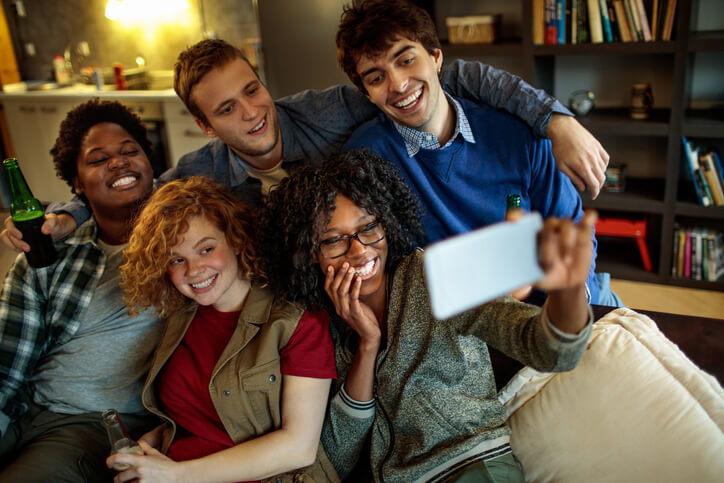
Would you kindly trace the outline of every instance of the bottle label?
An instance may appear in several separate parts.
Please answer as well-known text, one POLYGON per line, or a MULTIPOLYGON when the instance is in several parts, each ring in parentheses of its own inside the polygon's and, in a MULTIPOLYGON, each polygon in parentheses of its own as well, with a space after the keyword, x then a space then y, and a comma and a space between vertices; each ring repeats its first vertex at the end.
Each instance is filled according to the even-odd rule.
POLYGON ((31 246, 31 250, 25 254, 30 266, 36 268, 40 268, 48 266, 55 262, 57 255, 51 236, 42 233, 41 228, 44 222, 44 218, 41 212, 41 217, 37 217, 32 219, 21 221, 14 219, 15 226, 22 232, 23 240, 31 246))

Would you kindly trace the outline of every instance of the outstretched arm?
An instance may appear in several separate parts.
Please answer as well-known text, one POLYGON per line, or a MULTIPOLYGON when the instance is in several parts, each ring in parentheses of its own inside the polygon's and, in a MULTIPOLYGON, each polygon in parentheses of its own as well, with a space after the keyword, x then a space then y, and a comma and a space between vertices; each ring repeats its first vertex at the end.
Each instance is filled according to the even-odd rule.
POLYGON ((585 285, 593 254, 591 239, 597 215, 595 211, 587 211, 579 223, 575 223, 571 219, 549 218, 545 220, 543 228, 539 234, 539 260, 544 272, 544 278, 536 284, 537 288, 547 291, 547 314, 552 324, 562 331, 569 334, 577 334, 587 325, 589 316, 585 290, 585 285))

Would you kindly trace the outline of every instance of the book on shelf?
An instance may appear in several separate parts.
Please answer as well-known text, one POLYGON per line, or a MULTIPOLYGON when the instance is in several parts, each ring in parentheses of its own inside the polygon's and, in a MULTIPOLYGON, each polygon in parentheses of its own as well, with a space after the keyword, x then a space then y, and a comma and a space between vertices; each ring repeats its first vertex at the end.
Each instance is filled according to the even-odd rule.
POLYGON ((704 228, 699 227, 695 227, 692 232, 692 234, 694 245, 692 249, 693 264, 692 277, 697 280, 702 280, 702 271, 703 249, 702 242, 705 230, 704 228))
POLYGON ((643 0, 635 0, 635 3, 641 25, 642 32, 644 41, 651 41, 652 39, 649 23, 646 10, 644 6, 643 0))
POLYGON ((574 0, 577 5, 577 17, 576 21, 577 43, 586 43, 590 42, 590 36, 588 24, 588 0, 574 0))
POLYGON ((684 255, 683 276, 687 278, 691 278, 691 240, 692 234, 691 229, 687 229, 685 233, 684 255))
POLYGON ((683 228, 678 231, 678 240, 674 241, 679 245, 678 256, 676 260, 677 272, 677 276, 682 277, 684 276, 684 255, 686 235, 686 230, 683 228))
POLYGON ((684 170, 685 178, 690 179, 693 185, 699 204, 703 206, 711 206, 713 203, 713 197, 707 181, 699 165, 699 148, 692 145, 685 136, 682 136, 684 163, 682 163, 687 169, 684 170))
POLYGON ((665 14, 661 40, 667 41, 671 40, 674 23, 676 12, 677 0, 668 0, 666 7, 666 14, 665 14))
POLYGON ((657 41, 659 38, 659 30, 658 26, 660 15, 660 0, 653 0, 651 12, 651 20, 652 40, 657 41))
POLYGON ((601 12, 599 0, 587 0, 590 37, 592 43, 602 43, 604 40, 601 12))
POLYGON ((566 0, 556 0, 556 12, 557 34, 557 43, 562 45, 566 43, 566 17, 567 13, 566 6, 566 0))
POLYGON ((715 206, 724 206, 724 189, 720 180, 719 174, 717 173, 713 155, 711 151, 708 151, 699 153, 699 165, 704 174, 713 196, 715 206))
POLYGON ((709 258, 708 230, 703 230, 702 237, 702 243, 701 248, 702 252, 701 271, 701 276, 703 280, 709 281, 709 266, 710 268, 709 258))
POLYGON ((722 163, 721 155, 716 148, 710 148, 709 151, 711 154, 719 179, 719 180, 724 188, 724 163, 722 163))
POLYGON ((672 276, 714 282, 720 279, 724 273, 724 233, 711 228, 700 226, 682 226, 676 223, 674 230, 674 240, 672 252, 672 265, 671 272, 672 276))
POLYGON ((607 42, 613 42, 613 38, 606 0, 599 0, 600 15, 604 41, 607 42))
POLYGON ((608 12, 608 16, 610 23, 611 30, 613 42, 621 42, 622 40, 620 33, 616 16, 612 0, 606 0, 606 4, 608 12))
POLYGON ((577 28, 578 6, 578 0, 571 0, 570 7, 569 25, 570 33, 570 44, 574 45, 578 43, 577 28))
POLYGON ((630 42, 633 40, 631 34, 630 28, 626 17, 625 10, 623 4, 623 0, 613 0, 613 5, 616 19, 617 27, 619 31, 619 36, 623 42, 630 42))
POLYGON ((544 44, 551 45, 557 44, 558 38, 558 27, 556 15, 556 0, 545 0, 544 23, 544 44))
POLYGON ((710 230, 709 238, 710 240, 710 274, 709 281, 718 281, 724 274, 724 233, 710 230))
POLYGON ((535 45, 544 45, 544 22, 545 0, 533 0, 532 20, 533 28, 533 41, 535 45))
POLYGON ((632 34, 637 41, 642 41, 644 40, 642 27, 640 21, 636 4, 636 0, 624 0, 624 4, 627 15, 628 20, 632 30, 632 34))

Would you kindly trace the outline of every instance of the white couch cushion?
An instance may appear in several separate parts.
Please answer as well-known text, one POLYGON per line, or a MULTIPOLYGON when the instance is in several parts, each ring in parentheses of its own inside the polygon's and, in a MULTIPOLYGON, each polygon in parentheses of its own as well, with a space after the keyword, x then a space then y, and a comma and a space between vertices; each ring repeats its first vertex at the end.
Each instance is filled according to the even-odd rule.
POLYGON ((651 319, 624 307, 611 312, 594 324, 590 342, 578 367, 571 372, 551 374, 524 368, 502 390, 499 397, 507 407, 512 435, 511 443, 514 452, 524 466, 527 481, 586 482, 596 481, 685 482, 724 481, 724 391, 716 379, 701 370, 661 333, 651 319))

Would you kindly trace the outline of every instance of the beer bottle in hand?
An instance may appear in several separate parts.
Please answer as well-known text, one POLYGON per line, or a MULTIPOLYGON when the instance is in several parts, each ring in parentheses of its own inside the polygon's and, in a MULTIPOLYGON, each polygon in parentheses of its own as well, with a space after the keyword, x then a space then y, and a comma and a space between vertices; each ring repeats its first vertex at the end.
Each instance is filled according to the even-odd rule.
POLYGON ((55 262, 57 255, 51 236, 42 233, 41 228, 45 219, 43 207, 39 200, 33 196, 15 158, 9 158, 4 161, 4 167, 7 173, 11 194, 11 207, 10 211, 13 222, 23 235, 23 240, 29 244, 31 248, 26 254, 28 262, 31 267, 40 268, 48 266, 55 262))
MULTIPOLYGON (((111 455, 118 453, 131 453, 139 455, 144 455, 143 451, 136 441, 129 436, 122 422, 121 422, 119 413, 114 409, 108 409, 102 413, 102 419, 105 425, 111 448, 111 455)), ((114 464, 113 469, 117 471, 125 471, 129 466, 125 464, 114 464)))
POLYGON ((521 199, 520 195, 516 194, 509 194, 506 198, 506 211, 513 209, 520 208, 521 200, 521 199))

